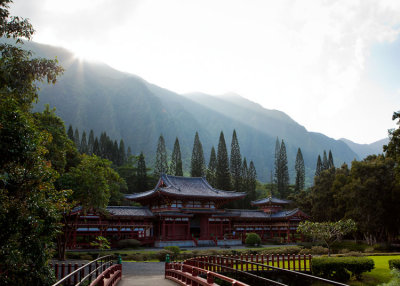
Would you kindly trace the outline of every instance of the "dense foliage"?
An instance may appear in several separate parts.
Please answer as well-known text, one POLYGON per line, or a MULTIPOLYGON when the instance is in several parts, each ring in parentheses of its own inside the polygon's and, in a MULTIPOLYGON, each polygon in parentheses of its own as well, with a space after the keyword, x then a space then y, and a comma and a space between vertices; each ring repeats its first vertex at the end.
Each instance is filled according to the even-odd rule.
POLYGON ((245 244, 249 246, 257 246, 261 244, 261 240, 260 236, 256 233, 247 233, 246 235, 245 244))
POLYGON ((192 151, 191 164, 191 168, 190 173, 191 177, 204 177, 205 175, 206 168, 205 167, 205 161, 203 149, 198 133, 199 132, 196 132, 192 151))
POLYGON ((400 259, 391 259, 393 260, 389 260, 389 268, 392 269, 396 268, 396 269, 400 270, 400 259))

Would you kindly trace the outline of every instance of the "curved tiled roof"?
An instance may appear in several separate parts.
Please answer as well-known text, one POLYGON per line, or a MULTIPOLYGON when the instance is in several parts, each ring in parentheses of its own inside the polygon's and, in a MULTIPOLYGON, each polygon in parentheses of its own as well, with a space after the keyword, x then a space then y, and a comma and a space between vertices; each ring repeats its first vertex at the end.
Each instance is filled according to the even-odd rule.
POLYGON ((105 208, 108 212, 114 216, 124 216, 143 217, 154 217, 153 213, 147 208, 145 207, 125 206, 109 206, 105 208))
POLYGON ((131 199, 133 200, 143 198, 150 197, 158 192, 179 196, 194 197, 221 198, 231 199, 232 198, 240 198, 245 196, 247 194, 239 192, 219 190, 214 188, 209 184, 205 178, 201 177, 187 177, 175 176, 162 174, 156 188, 152 190, 145 192, 134 194, 126 195, 126 199, 131 199))
POLYGON ((289 217, 297 213, 300 210, 297 208, 292 210, 286 211, 280 211, 272 214, 263 212, 262 210, 247 210, 235 209, 227 210, 225 216, 229 216, 232 212, 232 216, 235 216, 239 218, 260 219, 286 218, 289 217))
POLYGON ((282 199, 280 199, 273 197, 270 196, 270 197, 251 202, 253 206, 254 205, 259 205, 268 203, 277 204, 289 204, 290 202, 290 201, 282 199))

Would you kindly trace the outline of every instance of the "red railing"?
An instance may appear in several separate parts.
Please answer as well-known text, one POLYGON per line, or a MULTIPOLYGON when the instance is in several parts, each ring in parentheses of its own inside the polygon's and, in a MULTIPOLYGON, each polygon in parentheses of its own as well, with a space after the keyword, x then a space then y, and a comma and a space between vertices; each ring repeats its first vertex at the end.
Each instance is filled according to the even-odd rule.
POLYGON ((183 264, 181 263, 166 263, 165 268, 165 278, 171 280, 180 285, 205 285, 203 286, 212 285, 216 285, 213 281, 217 278, 221 280, 229 283, 233 286, 249 286, 249 285, 236 280, 214 272, 197 267, 183 264), (204 278, 198 275, 206 276, 204 278))
POLYGON ((122 276, 122 268, 120 264, 115 264, 108 268, 95 279, 90 285, 91 286, 110 286, 117 285, 117 283, 121 280, 122 276))

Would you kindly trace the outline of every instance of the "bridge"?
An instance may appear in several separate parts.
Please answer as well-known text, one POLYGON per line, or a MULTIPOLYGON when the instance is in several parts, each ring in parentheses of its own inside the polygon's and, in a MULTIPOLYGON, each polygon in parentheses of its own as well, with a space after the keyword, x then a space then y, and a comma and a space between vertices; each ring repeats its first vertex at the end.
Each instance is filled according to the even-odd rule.
POLYGON ((65 285, 115 286, 128 286, 132 285, 139 286, 155 285, 159 286, 174 285, 202 285, 206 286, 225 285, 239 286, 276 285, 284 286, 291 285, 311 285, 315 283, 319 285, 328 285, 345 286, 345 284, 309 275, 310 269, 311 255, 263 255, 215 256, 206 256, 194 257, 181 262, 151 263, 124 263, 128 274, 122 279, 122 265, 115 262, 115 256, 104 256, 79 267, 71 264, 62 266, 54 265, 55 274, 59 281, 52 286, 65 285))

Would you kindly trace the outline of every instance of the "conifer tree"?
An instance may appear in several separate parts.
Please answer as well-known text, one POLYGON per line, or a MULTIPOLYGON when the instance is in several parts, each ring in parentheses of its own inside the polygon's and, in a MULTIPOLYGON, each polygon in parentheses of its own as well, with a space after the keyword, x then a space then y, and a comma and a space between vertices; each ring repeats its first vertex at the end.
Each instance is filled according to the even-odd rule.
POLYGON ((166 152, 165 141, 162 135, 160 135, 158 142, 158 144, 156 154, 156 161, 154 171, 154 176, 158 178, 161 174, 165 174, 168 173, 167 150, 166 152))
POLYGON ((147 174, 145 159, 143 153, 144 152, 141 152, 138 159, 137 168, 137 192, 140 192, 145 191, 148 189, 147 174))
POLYGON ((169 170, 172 175, 177 176, 183 176, 183 172, 181 155, 180 146, 178 138, 176 137, 172 154, 170 166, 169 170))
POLYGON ((295 167, 296 175, 295 188, 295 192, 297 193, 304 189, 305 183, 305 169, 303 156, 300 148, 298 148, 298 151, 296 157, 295 167))
POLYGON ((195 136, 194 141, 191 160, 191 177, 203 177, 205 174, 205 162, 203 150, 201 142, 199 138, 198 132, 196 132, 195 136))
POLYGON ((105 158, 106 158, 108 146, 107 147, 108 143, 106 132, 102 132, 100 135, 99 142, 99 149, 100 151, 99 156, 105 158))
POLYGON ((278 167, 277 189, 279 194, 280 194, 281 198, 286 198, 289 194, 289 176, 287 162, 287 157, 285 144, 283 140, 282 141, 280 145, 281 146, 279 154, 278 165, 277 163, 278 167))
POLYGON ((101 154, 99 153, 101 153, 99 141, 97 137, 96 136, 93 146, 93 154, 97 156, 101 156, 101 154))
POLYGON ((242 159, 241 158, 240 148, 235 129, 233 132, 231 144, 230 168, 230 170, 232 178, 233 187, 236 191, 240 190, 241 180, 242 159))
POLYGON ((322 166, 322 170, 328 170, 329 168, 329 164, 327 156, 325 149, 323 153, 322 166))
POLYGON ((88 154, 91 155, 93 154, 94 142, 95 138, 94 140, 94 134, 93 130, 90 130, 89 138, 88 143, 88 154))
POLYGON ((218 189, 227 190, 231 190, 231 181, 229 167, 229 162, 227 150, 223 132, 221 130, 219 141, 217 153, 216 179, 216 184, 218 189))
POLYGON ((80 139, 79 132, 78 128, 76 128, 74 134, 74 142, 77 149, 78 150, 80 150, 80 139))
POLYGON ((132 155, 131 147, 129 146, 128 145, 127 154, 127 160, 129 160, 132 155))
POLYGON ((74 136, 74 132, 72 127, 70 124, 67 132, 68 137, 71 141, 75 142, 74 136))
POLYGON ((329 154, 328 163, 329 169, 331 168, 335 168, 333 157, 331 150, 329 150, 329 154))
POLYGON ((279 163, 280 151, 281 147, 280 144, 279 139, 277 136, 275 147, 275 155, 274 160, 275 158, 274 165, 274 181, 276 185, 278 182, 279 173, 278 175, 279 170, 279 166, 278 168, 279 163))
MULTIPOLYGON (((241 169, 241 186, 240 191, 245 193, 248 194, 250 188, 249 187, 249 171, 248 169, 246 157, 244 157, 241 169)), ((245 208, 249 205, 250 201, 249 197, 247 195, 241 202, 241 208, 245 208)))
MULTIPOLYGON (((250 161, 248 172, 248 194, 249 200, 250 202, 255 200, 256 198, 256 180, 257 176, 255 167, 253 161, 250 161)), ((250 207, 250 204, 249 205, 250 207)))
POLYGON ((216 187, 216 167, 217 163, 216 158, 216 154, 214 146, 212 146, 208 167, 206 176, 207 180, 211 186, 216 187))
POLYGON ((120 166, 124 165, 126 163, 126 159, 125 146, 123 139, 120 140, 118 156, 119 161, 118 164, 120 166))
POLYGON ((318 155, 317 163, 316 168, 315 176, 317 177, 321 174, 322 170, 322 163, 320 155, 318 155))
POLYGON ((114 140, 114 141, 111 154, 111 158, 112 162, 116 165, 118 165, 119 159, 119 149, 118 145, 117 140, 114 140))
POLYGON ((88 146, 86 136, 86 132, 84 131, 83 130, 82 137, 80 145, 80 153, 85 154, 83 153, 88 154, 88 146))

